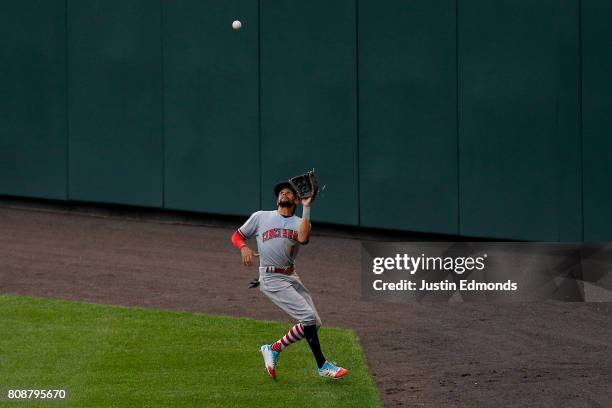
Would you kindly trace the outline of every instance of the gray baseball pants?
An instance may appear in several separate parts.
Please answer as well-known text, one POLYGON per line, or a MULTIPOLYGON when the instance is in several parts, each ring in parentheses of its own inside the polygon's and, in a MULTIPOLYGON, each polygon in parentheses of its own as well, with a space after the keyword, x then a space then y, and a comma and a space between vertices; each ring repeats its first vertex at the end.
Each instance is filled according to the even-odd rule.
POLYGON ((304 325, 314 325, 321 326, 322 322, 318 314, 309 291, 303 284, 297 274, 287 275, 274 272, 266 272, 266 268, 260 268, 260 291, 264 293, 270 300, 294 319, 304 325))

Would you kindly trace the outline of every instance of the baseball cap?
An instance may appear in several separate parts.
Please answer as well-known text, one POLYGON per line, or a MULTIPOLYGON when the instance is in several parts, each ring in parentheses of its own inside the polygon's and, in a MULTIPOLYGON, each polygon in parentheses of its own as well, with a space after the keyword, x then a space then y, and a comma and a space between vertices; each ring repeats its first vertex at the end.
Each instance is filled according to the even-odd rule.
POLYGON ((274 189, 275 197, 278 197, 279 194, 282 189, 287 188, 289 188, 297 197, 297 192, 289 182, 285 181, 286 182, 281 182, 275 185, 274 189))

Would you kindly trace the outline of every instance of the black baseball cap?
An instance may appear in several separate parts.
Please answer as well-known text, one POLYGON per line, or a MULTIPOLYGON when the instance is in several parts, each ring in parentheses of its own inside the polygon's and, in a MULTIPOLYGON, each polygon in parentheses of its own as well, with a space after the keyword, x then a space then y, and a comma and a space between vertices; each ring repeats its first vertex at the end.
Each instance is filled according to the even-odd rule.
POLYGON ((278 196, 282 189, 286 188, 290 189, 297 197, 297 192, 289 182, 285 181, 286 182, 281 182, 275 185, 274 189, 275 197, 279 197, 278 196))

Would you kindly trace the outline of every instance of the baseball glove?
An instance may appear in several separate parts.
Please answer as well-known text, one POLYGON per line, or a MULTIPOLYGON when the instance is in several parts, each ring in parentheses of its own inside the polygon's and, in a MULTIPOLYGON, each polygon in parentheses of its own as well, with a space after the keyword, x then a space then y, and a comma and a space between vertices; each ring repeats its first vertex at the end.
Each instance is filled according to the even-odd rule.
POLYGON ((250 282, 249 283, 249 288, 257 288, 260 284, 259 278, 257 277, 256 277, 250 282))
POLYGON ((289 182, 297 193, 299 199, 305 199, 311 197, 314 199, 319 192, 316 175, 314 169, 307 173, 302 175, 291 178, 289 182))

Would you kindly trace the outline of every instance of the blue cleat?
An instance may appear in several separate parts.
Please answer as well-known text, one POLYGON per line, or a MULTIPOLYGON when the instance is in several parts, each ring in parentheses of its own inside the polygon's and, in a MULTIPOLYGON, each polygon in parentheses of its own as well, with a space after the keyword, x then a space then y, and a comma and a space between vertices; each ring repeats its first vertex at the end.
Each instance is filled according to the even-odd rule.
POLYGON ((318 369, 318 372, 321 377, 327 377, 333 379, 338 379, 342 378, 348 374, 348 370, 342 367, 338 367, 333 363, 326 361, 322 367, 318 369))

